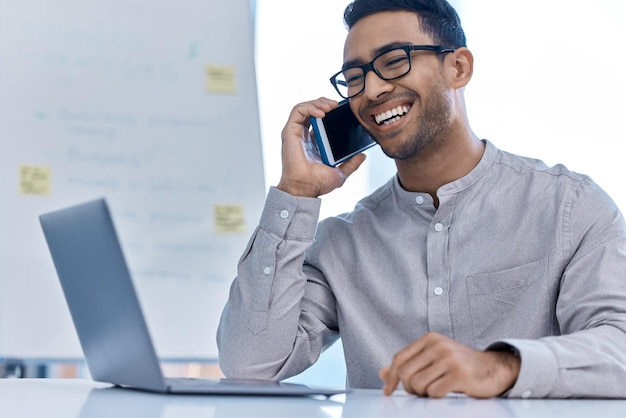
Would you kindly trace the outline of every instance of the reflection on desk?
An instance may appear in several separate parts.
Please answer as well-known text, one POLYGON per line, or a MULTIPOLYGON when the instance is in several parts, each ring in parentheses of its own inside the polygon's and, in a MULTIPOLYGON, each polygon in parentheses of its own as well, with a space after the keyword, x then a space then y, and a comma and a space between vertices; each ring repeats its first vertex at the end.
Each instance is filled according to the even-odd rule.
POLYGON ((302 418, 370 418, 461 417, 465 418, 504 417, 526 418, 561 417, 587 418, 591 416, 612 417, 623 417, 626 410, 626 400, 511 400, 501 399, 479 400, 458 396, 436 399, 420 398, 400 392, 386 398, 379 390, 356 390, 346 395, 337 395, 327 399, 323 397, 290 397, 169 395, 145 393, 81 379, 0 379, 0 417, 45 418, 192 418, 196 417, 209 418, 244 417, 267 418, 297 417, 302 418))

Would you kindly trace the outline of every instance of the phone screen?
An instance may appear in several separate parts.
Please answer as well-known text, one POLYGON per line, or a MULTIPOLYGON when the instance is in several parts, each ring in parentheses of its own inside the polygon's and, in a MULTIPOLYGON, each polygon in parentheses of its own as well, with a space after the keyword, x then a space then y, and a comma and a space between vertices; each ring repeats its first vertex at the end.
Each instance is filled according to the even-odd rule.
POLYGON ((352 111, 347 101, 344 101, 336 108, 327 113, 321 120, 323 126, 323 130, 320 135, 320 130, 316 130, 316 134, 325 137, 322 141, 317 143, 325 148, 322 154, 326 154, 331 165, 335 165, 364 150, 376 144, 375 142, 357 120, 352 111))

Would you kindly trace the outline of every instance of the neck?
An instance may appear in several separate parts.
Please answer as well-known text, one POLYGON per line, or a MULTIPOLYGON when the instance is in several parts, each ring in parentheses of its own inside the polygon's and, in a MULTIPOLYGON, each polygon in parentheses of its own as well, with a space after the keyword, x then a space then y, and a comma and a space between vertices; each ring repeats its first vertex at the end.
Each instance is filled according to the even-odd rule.
POLYGON ((436 146, 426 150, 409 160, 396 160, 399 180, 403 188, 408 191, 427 193, 433 197, 436 208, 438 205, 437 190, 442 186, 465 176, 474 169, 482 157, 485 147, 484 143, 475 136, 471 130, 466 130, 463 134, 441 140, 436 146))

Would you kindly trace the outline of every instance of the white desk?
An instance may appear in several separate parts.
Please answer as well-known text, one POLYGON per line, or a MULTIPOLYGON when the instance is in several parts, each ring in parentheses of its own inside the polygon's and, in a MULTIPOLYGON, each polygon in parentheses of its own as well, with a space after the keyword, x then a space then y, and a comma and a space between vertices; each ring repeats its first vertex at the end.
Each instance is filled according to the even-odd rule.
POLYGON ((626 417, 626 401, 616 400, 506 400, 502 399, 478 400, 459 397, 451 397, 438 400, 420 398, 400 392, 390 397, 384 397, 379 390, 356 390, 347 395, 340 395, 329 398, 209 396, 151 394, 117 388, 87 380, 75 379, 0 379, 0 417, 5 418, 219 418, 280 418, 285 417, 310 418, 367 418, 371 417, 384 418, 461 417, 465 418, 520 417, 536 418, 551 417, 626 417))

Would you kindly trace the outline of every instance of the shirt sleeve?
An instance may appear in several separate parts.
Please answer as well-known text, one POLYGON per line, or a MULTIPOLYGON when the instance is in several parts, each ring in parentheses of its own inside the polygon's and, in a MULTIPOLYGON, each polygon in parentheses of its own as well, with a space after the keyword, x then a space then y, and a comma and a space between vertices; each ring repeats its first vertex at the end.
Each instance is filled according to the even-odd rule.
POLYGON ((537 340, 507 339, 492 344, 488 349, 501 349, 503 343, 514 347, 518 350, 521 360, 520 375, 507 397, 536 398, 548 397, 557 398, 591 397, 620 398, 626 396, 626 302, 626 229, 623 217, 614 202, 590 180, 585 179, 572 194, 571 202, 563 216, 563 235, 564 251, 569 255, 561 279, 559 296, 556 305, 556 320, 561 335, 542 338, 537 340))
POLYGON ((259 225, 253 234, 238 264, 237 276, 231 286, 229 297, 222 314, 217 334, 220 367, 227 377, 281 380, 300 373, 315 362, 323 350, 338 339, 335 299, 323 280, 309 281, 303 271, 304 256, 314 239, 319 213, 320 199, 295 197, 272 187, 269 191, 259 225))

